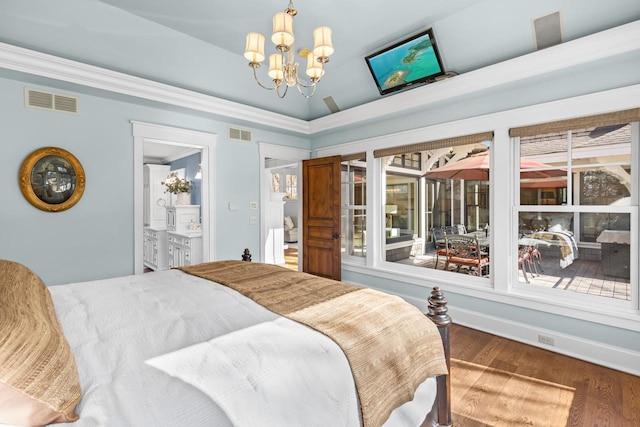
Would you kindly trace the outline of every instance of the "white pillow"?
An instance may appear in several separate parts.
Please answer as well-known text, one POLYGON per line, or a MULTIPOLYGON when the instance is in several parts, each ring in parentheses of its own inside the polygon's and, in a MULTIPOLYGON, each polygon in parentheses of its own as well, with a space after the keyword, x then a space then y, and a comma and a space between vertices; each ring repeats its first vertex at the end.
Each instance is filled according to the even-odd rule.
POLYGON ((571 223, 572 218, 571 214, 565 215, 559 214, 561 215, 552 215, 550 219, 551 226, 549 227, 549 231, 556 231, 554 232, 563 231, 569 231, 571 223))
POLYGON ((294 224, 290 216, 285 216, 284 221, 284 225, 285 231, 288 231, 294 228, 294 224))

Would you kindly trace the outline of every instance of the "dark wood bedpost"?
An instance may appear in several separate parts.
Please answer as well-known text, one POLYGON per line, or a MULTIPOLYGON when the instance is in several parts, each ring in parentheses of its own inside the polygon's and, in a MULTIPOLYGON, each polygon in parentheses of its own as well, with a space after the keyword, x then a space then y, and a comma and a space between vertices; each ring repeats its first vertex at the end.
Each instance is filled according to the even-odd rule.
MULTIPOLYGON (((434 287, 428 300, 428 316, 437 326, 441 336, 443 344, 447 367, 450 373, 450 326, 452 322, 451 318, 448 314, 447 301, 441 289, 438 286, 434 287)), ((439 426, 452 426, 451 415, 451 397, 450 374, 437 377, 437 422, 439 426)))

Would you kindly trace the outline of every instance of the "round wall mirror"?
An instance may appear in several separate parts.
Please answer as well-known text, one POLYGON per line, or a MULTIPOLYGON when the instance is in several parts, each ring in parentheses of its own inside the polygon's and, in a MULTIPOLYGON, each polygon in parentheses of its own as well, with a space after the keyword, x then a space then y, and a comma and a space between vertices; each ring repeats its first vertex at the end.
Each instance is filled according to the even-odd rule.
POLYGON ((24 160, 19 172, 19 184, 24 197, 34 206, 39 209, 50 212, 56 212, 68 209, 75 205, 80 199, 84 191, 86 177, 83 169, 77 158, 69 152, 63 149, 54 147, 45 147, 34 151, 24 160))

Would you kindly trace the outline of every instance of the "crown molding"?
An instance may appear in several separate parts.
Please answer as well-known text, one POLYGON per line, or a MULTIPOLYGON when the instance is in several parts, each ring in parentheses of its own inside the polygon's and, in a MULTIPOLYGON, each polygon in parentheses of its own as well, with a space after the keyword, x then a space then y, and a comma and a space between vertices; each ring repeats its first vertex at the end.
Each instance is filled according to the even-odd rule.
POLYGON ((0 68, 11 70, 103 90, 115 93, 173 105, 258 124, 303 134, 309 134, 309 125, 307 121, 298 119, 215 97, 115 71, 74 61, 0 42, 0 68))
POLYGON ((619 55, 640 51, 640 20, 509 60, 391 96, 310 121, 303 120, 165 84, 19 47, 0 42, 0 68, 26 73, 121 94, 201 111, 224 117, 245 121, 281 130, 310 135, 381 118, 392 112, 399 113, 427 107, 446 100, 509 84, 538 75, 560 71, 578 65, 609 58, 619 55))

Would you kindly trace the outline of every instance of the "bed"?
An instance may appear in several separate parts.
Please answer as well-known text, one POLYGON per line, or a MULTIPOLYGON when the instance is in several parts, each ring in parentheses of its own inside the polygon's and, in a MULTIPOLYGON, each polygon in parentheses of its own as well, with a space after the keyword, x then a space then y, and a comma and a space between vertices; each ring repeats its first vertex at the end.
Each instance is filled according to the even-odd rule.
POLYGON ((398 297, 266 264, 237 261, 224 261, 105 280, 46 287, 33 271, 12 261, 0 261, 0 425, 42 425, 63 422, 73 426, 173 426, 266 426, 433 426, 450 424, 449 353, 449 318, 443 292, 435 287, 430 297, 428 317, 398 297))

